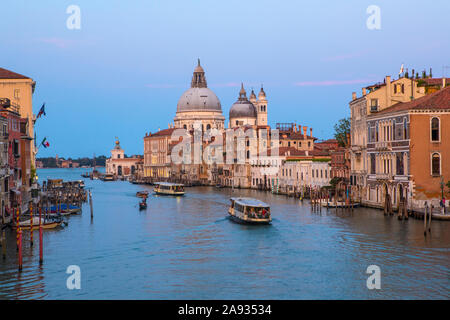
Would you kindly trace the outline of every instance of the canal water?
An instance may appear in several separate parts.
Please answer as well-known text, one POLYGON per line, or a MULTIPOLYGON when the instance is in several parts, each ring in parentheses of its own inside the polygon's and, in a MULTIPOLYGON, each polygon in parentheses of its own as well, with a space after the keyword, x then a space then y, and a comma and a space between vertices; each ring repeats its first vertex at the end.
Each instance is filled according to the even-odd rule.
MULTIPOLYGON (((147 210, 139 211, 136 191, 152 187, 135 185, 122 181, 110 182, 86 180, 86 188, 93 188, 94 218, 90 219, 89 204, 83 204, 83 214, 69 216, 66 228, 44 231, 44 265, 39 267, 39 251, 38 232, 34 233, 35 245, 30 248, 28 231, 24 231, 24 248, 23 271, 18 273, 14 231, 7 230, 7 260, 0 260, 0 299, 450 299, 450 222, 433 221, 431 236, 423 236, 423 220, 398 221, 395 217, 385 217, 382 211, 364 208, 355 209, 353 213, 322 209, 322 213, 313 213, 308 203, 284 196, 251 190, 218 189, 211 187, 188 188, 185 197, 149 196, 147 210), (247 226, 234 223, 227 218, 227 208, 230 196, 252 196, 271 204, 273 223, 269 226, 247 226), (368 290, 366 269, 369 265, 378 265, 381 271, 381 290, 368 290), (81 271, 81 289, 68 290, 66 283, 69 276, 66 272, 69 265, 78 265, 81 271)), ((80 174, 87 169, 40 169, 38 173, 40 181, 50 178, 81 179, 80 174)))

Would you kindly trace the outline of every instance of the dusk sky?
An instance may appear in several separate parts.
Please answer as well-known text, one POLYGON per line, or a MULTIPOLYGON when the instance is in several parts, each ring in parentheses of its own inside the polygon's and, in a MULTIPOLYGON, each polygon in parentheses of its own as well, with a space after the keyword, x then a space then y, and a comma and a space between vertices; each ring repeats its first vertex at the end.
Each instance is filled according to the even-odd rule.
POLYGON ((450 75, 450 55, 449 26, 450 0, 363 1, 359 0, 331 1, 235 1, 188 0, 176 1, 4 1, 0 3, 1 67, 29 76, 37 82, 33 100, 34 113, 45 103, 47 116, 37 120, 36 127, 38 144, 46 136, 51 148, 40 148, 37 157, 55 156, 68 157, 109 155, 117 135, 127 155, 143 153, 143 135, 165 128, 173 121, 178 100, 184 91, 189 88, 193 70, 199 57, 205 70, 208 85, 220 99, 226 121, 231 106, 237 99, 241 81, 250 93, 252 86, 257 94, 262 83, 268 99, 269 124, 273 126, 278 122, 293 122, 313 128, 313 135, 320 139, 332 138, 334 122, 349 115, 348 103, 354 90, 360 96, 362 87, 382 80, 387 75, 397 77, 401 65, 419 71, 433 69, 433 76, 450 75), (71 30, 66 27, 67 7, 73 4, 81 8, 81 30, 71 30), (381 30, 369 30, 365 23, 370 15, 365 11, 372 4, 381 8, 381 30))

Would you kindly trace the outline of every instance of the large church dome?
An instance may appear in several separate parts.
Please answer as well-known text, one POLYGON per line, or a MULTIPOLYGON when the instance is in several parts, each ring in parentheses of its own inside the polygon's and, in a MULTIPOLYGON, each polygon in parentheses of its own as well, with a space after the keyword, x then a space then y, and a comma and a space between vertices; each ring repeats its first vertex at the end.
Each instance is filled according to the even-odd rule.
POLYGON ((198 61, 198 64, 194 71, 191 83, 191 88, 184 92, 180 98, 177 105, 177 112, 204 111, 214 111, 222 113, 221 104, 218 98, 212 90, 207 87, 204 69, 200 66, 200 61, 198 61))
POLYGON ((206 87, 202 88, 196 87, 192 87, 183 93, 178 102, 177 107, 177 112, 202 111, 213 111, 222 112, 221 104, 218 98, 212 90, 206 87))

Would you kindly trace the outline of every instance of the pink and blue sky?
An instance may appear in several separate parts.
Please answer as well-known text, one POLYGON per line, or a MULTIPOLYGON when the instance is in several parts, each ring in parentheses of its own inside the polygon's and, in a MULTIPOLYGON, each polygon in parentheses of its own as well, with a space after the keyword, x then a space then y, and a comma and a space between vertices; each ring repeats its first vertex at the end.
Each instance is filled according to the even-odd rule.
POLYGON ((268 98, 269 124, 274 125, 278 122, 295 122, 313 128, 313 134, 320 139, 333 137, 333 123, 349 115, 348 103, 354 90, 360 95, 362 87, 382 80, 387 74, 396 77, 402 63, 411 71, 433 68, 433 76, 441 77, 445 66, 450 66, 450 39, 448 29, 449 1, 386 0, 304 1, 231 0, 223 1, 200 0, 146 1, 49 1, 4 0, 0 3, 1 67, 32 77, 37 83, 34 98, 35 114, 45 101, 47 115, 36 123, 38 143, 46 136, 52 147, 39 150, 38 157, 57 155, 67 157, 90 156, 94 153, 108 155, 114 144, 114 137, 118 136, 127 154, 143 154, 143 135, 166 127, 173 119, 179 97, 189 87, 193 70, 199 57, 205 70, 208 83, 220 99, 225 117, 238 96, 239 86, 242 81, 249 92, 253 86, 256 92, 263 83, 268 98), (81 8, 81 30, 70 30, 66 27, 67 7, 73 4, 81 8), (381 8, 381 30, 369 30, 365 24, 369 16, 365 11, 372 4, 381 8))

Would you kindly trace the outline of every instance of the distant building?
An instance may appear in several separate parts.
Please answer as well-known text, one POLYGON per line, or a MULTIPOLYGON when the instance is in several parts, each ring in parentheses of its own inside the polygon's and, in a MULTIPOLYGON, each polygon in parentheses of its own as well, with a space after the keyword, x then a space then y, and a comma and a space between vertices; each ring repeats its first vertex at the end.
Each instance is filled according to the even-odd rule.
POLYGON ((124 150, 120 147, 120 143, 118 139, 116 139, 115 146, 111 151, 111 157, 106 160, 106 173, 113 174, 118 177, 127 177, 136 173, 139 164, 142 158, 138 156, 132 157, 125 157, 124 150))

